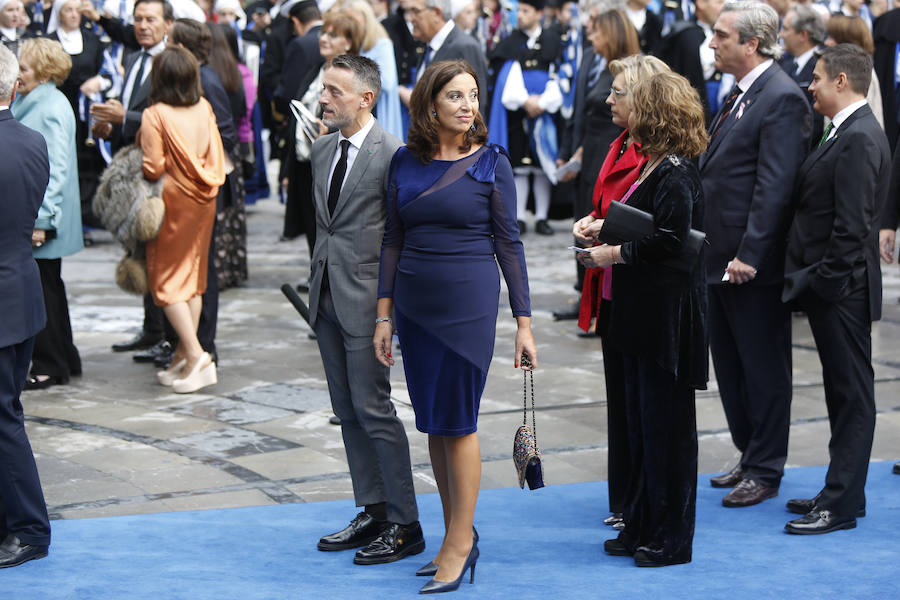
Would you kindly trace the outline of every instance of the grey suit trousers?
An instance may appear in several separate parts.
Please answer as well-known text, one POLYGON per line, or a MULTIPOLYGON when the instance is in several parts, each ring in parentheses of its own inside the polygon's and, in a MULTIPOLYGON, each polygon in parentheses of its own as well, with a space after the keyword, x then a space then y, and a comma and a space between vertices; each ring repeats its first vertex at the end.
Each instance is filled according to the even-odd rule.
POLYGON ((389 369, 376 360, 371 336, 352 336, 342 329, 336 315, 330 290, 323 289, 319 300, 318 317, 314 327, 325 371, 334 412, 340 418, 344 444, 351 475, 355 501, 358 507, 385 502, 388 521, 407 525, 419 519, 411 471, 411 464, 407 435, 390 398, 389 369))

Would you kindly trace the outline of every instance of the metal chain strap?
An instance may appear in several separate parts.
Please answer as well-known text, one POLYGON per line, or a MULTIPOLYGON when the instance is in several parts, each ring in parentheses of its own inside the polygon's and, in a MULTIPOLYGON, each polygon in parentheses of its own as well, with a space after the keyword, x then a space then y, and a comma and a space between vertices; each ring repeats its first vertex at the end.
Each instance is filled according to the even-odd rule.
MULTIPOLYGON (((535 406, 533 379, 533 370, 523 370, 523 425, 527 425, 527 396, 528 398, 527 385, 530 380, 531 394, 532 429, 532 431, 535 441, 535 445, 537 446, 535 406)), ((520 361, 522 366, 532 366, 527 357, 523 354, 520 361)))

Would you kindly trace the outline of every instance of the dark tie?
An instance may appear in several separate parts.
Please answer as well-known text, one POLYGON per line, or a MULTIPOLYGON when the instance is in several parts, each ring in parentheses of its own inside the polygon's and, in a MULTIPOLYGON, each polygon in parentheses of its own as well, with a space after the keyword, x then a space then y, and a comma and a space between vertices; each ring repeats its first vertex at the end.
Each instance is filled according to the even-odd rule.
POLYGON ((421 69, 424 73, 424 71, 431 63, 433 59, 434 52, 431 46, 426 46, 426 49, 421 69))
POLYGON ((733 109, 737 99, 742 92, 738 85, 735 85, 727 99, 723 104, 721 111, 721 115, 716 122, 711 134, 710 139, 711 140, 718 134, 725 121, 733 109))
POLYGON ((149 54, 145 51, 141 50, 138 69, 131 89, 131 93, 129 97, 129 103, 141 85, 146 64, 149 54))
POLYGON ((328 205, 329 215, 333 215, 336 206, 347 169, 347 165, 348 151, 350 144, 349 140, 341 140, 341 155, 332 175, 328 198, 328 205))

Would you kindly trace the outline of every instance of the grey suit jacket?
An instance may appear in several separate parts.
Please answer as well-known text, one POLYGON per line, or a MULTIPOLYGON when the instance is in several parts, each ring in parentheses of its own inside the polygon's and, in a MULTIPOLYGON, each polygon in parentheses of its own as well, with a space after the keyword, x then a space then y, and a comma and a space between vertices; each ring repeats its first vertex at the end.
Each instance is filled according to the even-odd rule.
POLYGON ((330 167, 338 147, 340 134, 336 132, 318 138, 312 146, 311 161, 317 235, 311 263, 310 294, 310 325, 315 326, 321 292, 323 275, 327 269, 330 290, 340 326, 349 334, 355 336, 373 335, 376 310, 379 262, 386 212, 386 186, 391 159, 403 142, 385 132, 377 120, 363 143, 345 180, 333 216, 328 213, 327 194, 330 167))

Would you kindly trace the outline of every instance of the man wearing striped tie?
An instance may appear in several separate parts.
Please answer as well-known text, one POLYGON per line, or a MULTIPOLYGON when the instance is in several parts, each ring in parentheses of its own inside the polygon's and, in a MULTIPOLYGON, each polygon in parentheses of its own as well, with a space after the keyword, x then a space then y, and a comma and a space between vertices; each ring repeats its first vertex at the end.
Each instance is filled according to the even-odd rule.
POLYGON ((783 53, 777 42, 778 14, 766 4, 750 0, 726 3, 715 25, 709 46, 714 50, 716 69, 733 75, 737 84, 711 122, 709 147, 699 162, 706 203, 703 227, 710 245, 707 251, 710 345, 718 386, 733 442, 740 453, 740 462, 729 472, 710 481, 714 487, 733 488, 722 500, 726 507, 745 507, 777 495, 787 454, 792 389, 790 313, 781 301, 785 233, 789 224, 792 192, 796 173, 809 148, 811 109, 800 87, 774 62, 783 53))
POLYGON ((865 99, 872 75, 870 56, 856 45, 840 44, 825 50, 816 65, 809 90, 814 94, 814 108, 831 120, 816 147, 801 165, 794 194, 795 216, 789 233, 785 265, 784 301, 795 301, 806 312, 823 369, 824 390, 831 431, 829 446, 830 462, 823 489, 813 498, 789 500, 787 510, 805 515, 786 524, 787 533, 817 534, 856 527, 856 518, 865 515, 865 485, 875 425, 874 376, 871 360, 871 322, 880 318, 882 289, 878 245, 882 210, 887 201, 892 157, 886 137, 865 99))

